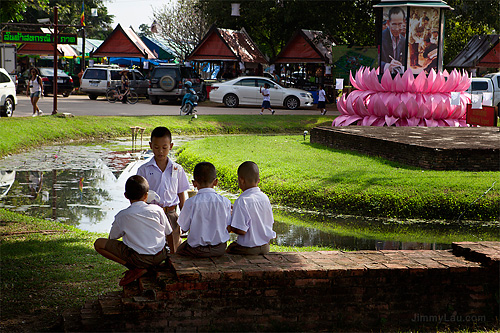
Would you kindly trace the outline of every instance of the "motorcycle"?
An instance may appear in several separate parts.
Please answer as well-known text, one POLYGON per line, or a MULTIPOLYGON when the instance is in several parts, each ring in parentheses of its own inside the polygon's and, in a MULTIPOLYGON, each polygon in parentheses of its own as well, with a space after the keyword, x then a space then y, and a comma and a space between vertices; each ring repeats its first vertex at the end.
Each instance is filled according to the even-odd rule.
POLYGON ((184 96, 182 100, 180 111, 180 115, 191 115, 197 112, 194 108, 198 105, 197 101, 198 103, 199 98, 194 90, 190 81, 186 82, 186 84, 188 88, 188 91, 184 96))

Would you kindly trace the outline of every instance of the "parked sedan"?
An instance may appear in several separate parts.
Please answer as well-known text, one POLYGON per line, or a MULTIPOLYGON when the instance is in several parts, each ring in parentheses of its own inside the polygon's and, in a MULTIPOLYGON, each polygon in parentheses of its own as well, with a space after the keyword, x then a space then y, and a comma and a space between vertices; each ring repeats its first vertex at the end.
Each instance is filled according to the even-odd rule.
MULTIPOLYGON (((74 88, 73 81, 72 77, 67 74, 62 70, 58 68, 57 75, 57 88, 58 94, 62 94, 64 97, 68 97, 74 88)), ((53 94, 53 82, 54 72, 53 68, 43 67, 39 68, 40 74, 41 79, 42 77, 44 97, 49 94, 53 94)), ((22 75, 19 79, 18 86, 18 92, 25 93, 28 82, 30 78, 30 71, 28 68, 22 75)))
POLYGON ((212 85, 210 93, 210 100, 217 103, 223 103, 228 107, 236 107, 239 105, 262 105, 262 96, 259 91, 260 87, 263 87, 266 82, 270 87, 270 97, 272 106, 277 106, 282 105, 290 109, 294 110, 300 107, 313 107, 313 98, 312 94, 304 90, 292 88, 285 88, 265 77, 253 76, 243 76, 221 83, 216 83, 212 85))
POLYGON ((17 100, 15 88, 15 84, 12 80, 11 76, 9 74, 4 68, 0 68, 0 116, 5 116, 10 117, 12 116, 17 104, 17 100))

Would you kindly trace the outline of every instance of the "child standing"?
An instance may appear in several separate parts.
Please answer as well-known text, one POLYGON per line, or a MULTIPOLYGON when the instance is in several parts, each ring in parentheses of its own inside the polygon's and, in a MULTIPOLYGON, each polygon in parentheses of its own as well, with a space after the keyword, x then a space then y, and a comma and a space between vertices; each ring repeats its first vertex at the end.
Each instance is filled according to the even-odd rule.
POLYGON ((263 114, 264 109, 268 109, 271 112, 273 116, 275 112, 271 107, 270 100, 270 93, 269 89, 270 85, 267 83, 264 84, 264 88, 263 90, 261 86, 259 92, 263 95, 263 103, 262 103, 260 115, 264 115, 263 114))
POLYGON ((112 260, 125 266, 129 269, 118 285, 124 286, 144 275, 150 267, 157 266, 167 258, 167 252, 165 248, 165 235, 170 245, 172 241, 171 234, 172 230, 164 212, 159 206, 146 203, 149 188, 147 180, 141 176, 135 175, 128 179, 125 186, 125 196, 130 202, 130 206, 116 215, 109 234, 109 239, 103 238, 97 239, 94 244, 95 250, 106 258, 112 260), (120 237, 124 241, 118 241, 120 237))
POLYGON ((218 183, 216 171, 214 165, 208 162, 201 162, 196 165, 193 172, 194 179, 193 184, 198 189, 198 193, 193 197, 187 199, 183 208, 179 216, 178 223, 183 231, 190 231, 187 239, 179 247, 176 253, 182 255, 198 257, 213 257, 222 256, 225 252, 229 234, 227 230, 231 216, 231 202, 226 198, 215 192, 214 188, 218 183))
POLYGON ((157 204, 164 209, 165 212, 172 228, 173 246, 169 248, 171 253, 175 253, 181 242, 180 235, 180 228, 177 223, 178 215, 176 211, 178 205, 181 210, 186 199, 184 192, 189 189, 189 183, 184 170, 179 164, 172 162, 168 155, 173 146, 171 132, 165 127, 157 127, 152 131, 151 136, 150 146, 155 156, 139 167, 137 174, 143 176, 148 181, 151 190, 155 191, 159 195, 160 200, 157 204))
POLYGON ((274 221, 271 205, 268 196, 257 187, 260 179, 258 166, 253 162, 247 160, 238 167, 238 180, 239 188, 244 192, 234 201, 231 223, 228 227, 228 231, 236 233, 238 236, 237 240, 229 245, 226 252, 233 254, 244 254, 249 255, 268 254, 270 248, 269 241, 276 237, 276 233, 272 229, 274 221))
POLYGON ((318 96, 318 101, 317 108, 321 110, 321 115, 325 115, 327 111, 326 110, 326 92, 325 92, 323 84, 321 84, 319 85, 318 96))

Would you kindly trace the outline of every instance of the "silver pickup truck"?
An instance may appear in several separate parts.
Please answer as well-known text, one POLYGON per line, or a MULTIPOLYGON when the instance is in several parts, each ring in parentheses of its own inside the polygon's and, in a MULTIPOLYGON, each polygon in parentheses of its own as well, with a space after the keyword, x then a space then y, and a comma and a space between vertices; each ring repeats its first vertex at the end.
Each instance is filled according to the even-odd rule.
POLYGON ((492 73, 486 75, 483 77, 473 77, 471 85, 468 90, 469 93, 484 93, 489 92, 493 94, 493 106, 498 106, 500 110, 500 73, 492 73))

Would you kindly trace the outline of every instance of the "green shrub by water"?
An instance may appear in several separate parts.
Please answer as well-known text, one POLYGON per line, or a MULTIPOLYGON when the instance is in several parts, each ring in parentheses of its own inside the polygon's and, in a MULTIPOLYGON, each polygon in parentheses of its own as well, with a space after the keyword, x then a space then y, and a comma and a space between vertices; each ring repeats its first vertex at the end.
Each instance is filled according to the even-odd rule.
POLYGON ((462 219, 483 220, 496 220, 500 214, 500 181, 488 193, 482 196, 500 177, 500 172, 431 171, 401 165, 381 159, 354 153, 332 149, 310 143, 301 136, 233 136, 210 137, 188 143, 180 149, 178 161, 190 171, 199 161, 210 161, 217 167, 220 187, 238 193, 236 169, 243 161, 252 160, 259 165, 261 176, 261 187, 271 198, 273 203, 296 207, 322 210, 353 215, 456 220, 463 212, 462 219))

